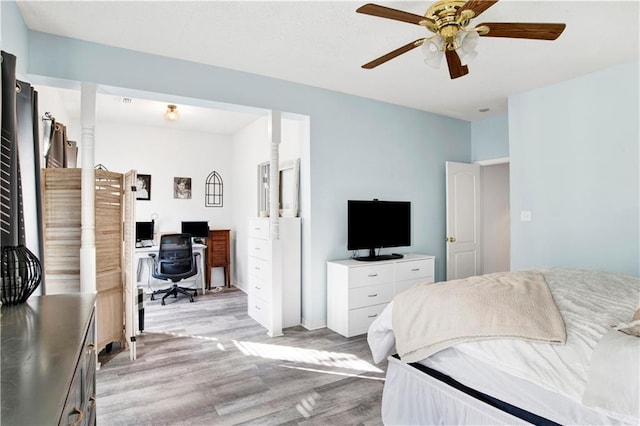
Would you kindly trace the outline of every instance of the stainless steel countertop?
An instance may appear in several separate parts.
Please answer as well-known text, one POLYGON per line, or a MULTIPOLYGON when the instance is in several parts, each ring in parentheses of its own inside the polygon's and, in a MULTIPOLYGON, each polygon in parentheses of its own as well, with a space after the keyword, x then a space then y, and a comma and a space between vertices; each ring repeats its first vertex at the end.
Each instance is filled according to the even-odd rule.
POLYGON ((0 336, 1 363, 0 368, 1 392, 1 407, 0 422, 4 425, 45 425, 58 424, 74 371, 82 349, 82 344, 95 302, 95 293, 75 293, 33 297, 25 303, 18 305, 1 307, 0 336))

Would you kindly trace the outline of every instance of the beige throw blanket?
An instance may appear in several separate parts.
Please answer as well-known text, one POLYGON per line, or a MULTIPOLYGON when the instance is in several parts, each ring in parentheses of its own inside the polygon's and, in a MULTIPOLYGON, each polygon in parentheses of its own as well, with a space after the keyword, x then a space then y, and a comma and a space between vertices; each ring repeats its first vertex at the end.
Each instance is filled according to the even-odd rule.
POLYGON ((484 339, 511 338, 555 344, 565 344, 566 336, 564 323, 542 274, 534 271, 522 271, 490 274, 434 284, 420 284, 396 296, 393 303, 392 319, 397 351, 404 362, 416 362, 455 344, 484 339))

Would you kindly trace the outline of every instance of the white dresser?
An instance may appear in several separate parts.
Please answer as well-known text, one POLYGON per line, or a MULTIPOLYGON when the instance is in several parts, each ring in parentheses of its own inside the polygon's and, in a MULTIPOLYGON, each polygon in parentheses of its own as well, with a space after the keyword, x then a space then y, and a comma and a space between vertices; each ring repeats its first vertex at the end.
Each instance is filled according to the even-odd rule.
POLYGON ((249 219, 248 260, 248 314, 266 328, 271 336, 282 335, 282 327, 290 327, 301 324, 301 223, 300 218, 279 218, 280 241, 274 241, 270 239, 270 226, 268 218, 253 218, 249 219), (276 311, 277 307, 281 307, 281 316, 276 311))
POLYGON ((370 325, 394 296, 417 283, 426 282, 434 282, 434 269, 435 257, 427 255, 407 254, 401 259, 384 261, 366 262, 349 259, 327 262, 327 324, 328 328, 346 337, 350 337, 366 333, 370 325))

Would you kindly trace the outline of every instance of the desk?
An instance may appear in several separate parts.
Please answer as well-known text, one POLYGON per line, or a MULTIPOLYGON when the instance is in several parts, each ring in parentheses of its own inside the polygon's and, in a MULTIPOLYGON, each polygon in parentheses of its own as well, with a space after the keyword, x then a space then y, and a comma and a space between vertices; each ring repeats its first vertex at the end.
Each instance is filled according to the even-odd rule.
MULTIPOLYGON (((149 254, 158 254, 159 248, 158 244, 151 247, 139 247, 135 249, 135 257, 134 261, 137 266, 137 277, 136 279, 139 287, 142 286, 141 280, 143 269, 145 262, 148 266, 149 276, 150 278, 150 273, 153 268, 153 261, 149 254)), ((201 279, 202 289, 202 294, 204 294, 206 289, 205 275, 204 272, 206 271, 205 264, 205 251, 207 246, 203 244, 193 244, 192 246, 194 255, 197 255, 198 267, 198 275, 195 277, 201 279)))

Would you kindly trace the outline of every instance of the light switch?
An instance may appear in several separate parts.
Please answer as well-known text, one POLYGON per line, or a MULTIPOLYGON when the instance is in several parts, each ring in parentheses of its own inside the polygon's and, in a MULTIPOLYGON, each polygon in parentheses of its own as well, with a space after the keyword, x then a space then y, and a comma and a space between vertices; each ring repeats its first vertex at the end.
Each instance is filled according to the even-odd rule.
POLYGON ((521 211, 521 213, 520 218, 521 222, 529 222, 532 220, 531 217, 531 211, 521 211))

